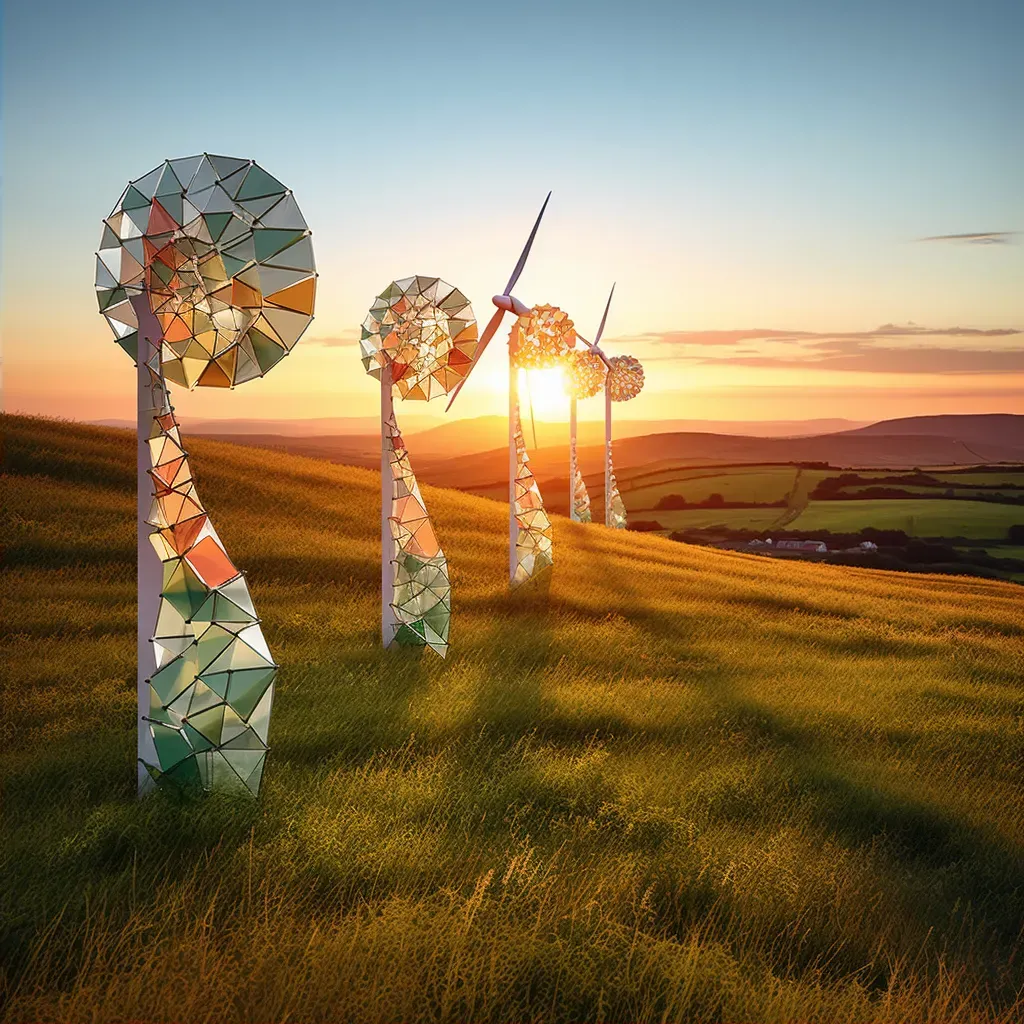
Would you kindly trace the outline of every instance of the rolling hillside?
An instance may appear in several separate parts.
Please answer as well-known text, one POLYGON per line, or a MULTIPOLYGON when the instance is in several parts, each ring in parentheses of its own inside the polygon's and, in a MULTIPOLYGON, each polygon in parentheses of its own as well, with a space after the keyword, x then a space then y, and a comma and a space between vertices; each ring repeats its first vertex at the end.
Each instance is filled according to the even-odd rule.
POLYGON ((4 840, 0 865, 0 1020, 13 1021, 183 1020, 192 1022, 386 1020, 417 1021, 1011 1021, 1024 1015, 1024 796, 1021 792, 1024 612, 1020 588, 996 582, 785 563, 555 520, 555 570, 545 583, 511 595, 504 588, 506 508, 470 494, 423 488, 452 567, 455 614, 450 658, 378 647, 378 480, 374 472, 205 440, 190 444, 198 485, 232 557, 246 569, 269 644, 282 665, 261 802, 134 800, 134 440, 127 431, 6 417, 4 660, 4 840))
POLYGON ((860 435, 915 436, 945 436, 967 443, 1006 443, 1020 446, 1024 445, 1024 415, 1014 414, 977 414, 973 415, 951 415, 919 416, 888 420, 854 429, 846 432, 860 435))
MULTIPOLYGON (((916 419, 937 421, 918 425, 921 433, 885 432, 886 424, 913 421, 885 421, 863 430, 795 437, 758 437, 719 433, 661 432, 629 437, 616 425, 615 462, 621 480, 638 471, 648 472, 659 467, 686 467, 744 463, 828 462, 834 466, 857 468, 902 468, 967 465, 985 462, 1024 463, 1024 416, 947 416, 916 419), (957 424, 963 419, 967 442, 956 436, 957 424)), ((498 445, 508 426, 501 417, 489 417, 483 429, 472 428, 477 421, 455 422, 423 433, 410 440, 413 464, 421 481, 495 498, 507 490, 507 448, 502 446, 480 451, 480 445, 494 444, 495 424, 499 425, 498 445)), ((301 437, 272 434, 217 434, 220 440, 264 446, 305 456, 371 468, 380 464, 376 437, 328 435, 301 437)), ((538 423, 538 447, 533 444, 532 430, 526 429, 533 467, 549 508, 560 512, 568 510, 567 464, 568 426, 538 423)), ((580 463, 594 499, 600 501, 603 487, 603 432, 598 424, 582 424, 580 439, 580 463)))

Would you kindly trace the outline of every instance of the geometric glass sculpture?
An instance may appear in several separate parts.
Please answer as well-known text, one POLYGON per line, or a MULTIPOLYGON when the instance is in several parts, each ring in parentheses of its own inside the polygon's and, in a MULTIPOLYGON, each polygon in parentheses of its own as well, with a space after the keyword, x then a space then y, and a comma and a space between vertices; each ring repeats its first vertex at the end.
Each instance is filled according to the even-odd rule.
POLYGON ((149 537, 162 563, 163 580, 153 641, 156 668, 150 680, 147 720, 157 755, 155 763, 143 762, 154 781, 165 779, 210 790, 243 786, 257 796, 267 751, 267 736, 277 668, 265 642, 244 576, 233 566, 198 496, 155 350, 147 367, 151 382, 153 407, 161 412, 151 419, 149 445, 152 456, 153 503, 147 521, 155 530, 149 537))
POLYGON ((584 523, 592 523, 592 511, 590 497, 582 474, 578 466, 575 440, 570 441, 570 457, 572 488, 570 518, 574 521, 584 523))
POLYGON ((162 332, 150 341, 159 345, 164 378, 180 385, 229 387, 263 375, 291 350, 312 319, 316 280, 310 233, 291 192, 252 161, 204 154, 167 162, 128 185, 105 224, 97 262, 96 284, 100 308, 123 348, 135 359, 139 324, 131 298, 145 294, 162 332))
POLYGON ((563 362, 575 345, 576 335, 574 324, 563 310, 549 305, 535 305, 526 315, 520 316, 513 325, 510 340, 510 347, 514 354, 515 366, 525 369, 542 369, 556 366, 563 362))
POLYGON ((627 516, 625 507, 618 489, 613 467, 612 448, 611 408, 613 400, 619 402, 633 400, 644 387, 644 371, 639 360, 631 356, 616 356, 609 359, 605 385, 605 408, 606 430, 605 457, 605 526, 623 530, 627 525, 627 516))
MULTIPOLYGON (((603 387, 606 371, 606 366, 600 355, 592 349, 580 349, 569 352, 565 359, 565 378, 570 397, 581 400, 596 396, 603 387)), ((599 344, 596 340, 593 344, 599 344)))
POLYGON ((514 435, 516 466, 514 479, 513 510, 517 528, 515 542, 515 568, 510 585, 517 586, 536 576, 543 570, 552 565, 552 524, 544 508, 538 485, 531 469, 517 410, 514 435))
POLYGON ((95 271, 98 303, 118 342, 136 362, 138 406, 137 499, 138 595, 138 784, 140 795, 162 780, 185 783, 205 789, 240 788, 257 795, 264 768, 276 666, 264 640, 245 580, 230 560, 199 500, 166 385, 229 387, 264 375, 292 349, 312 319, 316 279, 310 232, 290 190, 251 160, 201 154, 164 163, 128 185, 105 222, 95 271))
MULTIPOLYGON (((510 586, 515 586, 524 581, 522 557, 526 557, 526 548, 518 543, 525 518, 535 519, 525 505, 517 507, 517 494, 531 492, 537 484, 529 470, 520 424, 517 370, 514 362, 510 336, 509 353, 509 574, 510 586)), ((496 309, 480 337, 473 360, 463 379, 456 384, 446 409, 450 408, 472 370, 479 362, 489 343, 496 333, 506 312, 512 312, 518 317, 529 317, 532 311, 511 294, 523 271, 550 197, 550 191, 544 202, 517 263, 502 293, 491 297, 496 309)), ((529 564, 538 570, 550 562, 550 545, 547 562, 533 558, 529 564)), ((550 541, 550 521, 547 534, 550 541)))
POLYGON ((619 402, 629 401, 639 395, 644 385, 644 370, 639 360, 631 356, 625 355, 612 357, 609 361, 609 369, 607 379, 607 386, 612 401, 619 402))
POLYGON ((513 526, 510 535, 510 584, 515 587, 552 565, 552 524, 545 510, 537 482, 531 470, 522 430, 518 388, 518 368, 545 368, 561 364, 577 342, 573 321, 559 308, 548 305, 537 305, 514 321, 509 337, 510 423, 513 427, 510 449, 511 484, 510 489, 510 522, 513 526))
POLYGON ((602 388, 606 371, 601 355, 593 349, 571 350, 564 361, 566 387, 570 397, 570 455, 569 478, 572 491, 570 502, 570 518, 574 521, 588 523, 592 521, 591 503, 584 479, 578 465, 577 442, 577 401, 595 396, 602 388))
POLYGON ((463 381, 471 365, 479 343, 476 323, 469 300, 457 289, 438 278, 418 276, 395 281, 376 298, 362 326, 360 346, 364 368, 381 383, 382 588, 382 639, 386 648, 393 643, 428 647, 445 657, 450 633, 451 599, 447 563, 424 504, 394 413, 393 392, 396 388, 403 399, 427 400, 448 394, 463 381))
POLYGON ((627 525, 627 513, 618 488, 609 451, 608 456, 608 464, 610 496, 607 525, 615 529, 625 529, 627 525))

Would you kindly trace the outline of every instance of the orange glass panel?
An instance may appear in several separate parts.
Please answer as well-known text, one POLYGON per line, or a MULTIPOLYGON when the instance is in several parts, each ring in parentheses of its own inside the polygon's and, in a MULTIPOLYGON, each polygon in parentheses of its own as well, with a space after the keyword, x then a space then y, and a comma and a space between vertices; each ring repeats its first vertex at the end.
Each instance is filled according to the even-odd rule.
POLYGON ((315 288, 315 279, 313 277, 267 296, 267 301, 287 309, 311 315, 314 306, 315 288))
POLYGON ((176 221, 155 198, 152 203, 146 234, 151 235, 163 234, 174 231, 178 226, 176 221))
POLYGON ((231 386, 231 380, 223 370, 215 363, 210 363, 197 380, 198 385, 203 386, 223 387, 227 388, 231 386))
POLYGON ((233 565, 227 555, 212 537, 206 537, 185 554, 186 560, 193 569, 209 587, 217 587, 239 575, 238 571, 233 565))

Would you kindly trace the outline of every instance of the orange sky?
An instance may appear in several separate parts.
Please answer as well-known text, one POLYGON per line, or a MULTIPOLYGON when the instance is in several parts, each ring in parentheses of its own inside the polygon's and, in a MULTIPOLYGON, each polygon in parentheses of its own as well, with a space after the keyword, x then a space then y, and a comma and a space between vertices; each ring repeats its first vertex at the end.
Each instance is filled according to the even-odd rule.
MULTIPOLYGON (((246 67, 275 69, 232 79, 238 116, 226 116, 223 91, 211 90, 209 46, 179 46, 174 52, 172 113, 129 128, 121 108, 152 78, 152 41, 168 30, 162 8, 136 4, 130 18, 106 0, 76 5, 8 4, 4 53, 3 280, 4 408, 91 420, 133 416, 133 371, 95 308, 93 260, 105 218, 125 186, 164 160, 207 151, 253 159, 292 190, 312 233, 319 279, 315 320, 299 346, 268 375, 236 390, 176 395, 184 416, 272 418, 376 415, 378 394, 360 365, 354 340, 374 296, 396 277, 438 275, 471 297, 478 319, 487 320, 546 193, 553 196, 516 294, 525 302, 558 304, 591 336, 613 281, 617 286, 605 337, 609 354, 633 353, 647 366, 648 387, 628 408, 630 418, 786 419, 844 417, 857 420, 940 412, 1024 412, 1024 154, 1024 79, 1018 54, 1024 7, 926 4, 702 4, 520 3, 512 18, 499 5, 392 2, 389 15, 416 46, 383 54, 375 5, 314 3, 296 20, 266 0, 249 0, 244 26, 230 4, 203 7, 202 39, 244 40, 246 67), (543 67, 527 42, 543 39, 543 67), (117 73, 96 74, 105 54, 117 73)), ((504 409, 504 366, 496 343, 452 412, 473 416, 504 409)), ((402 414, 444 416, 442 402, 402 414)), ((599 402, 582 405, 583 417, 599 417, 599 402)))

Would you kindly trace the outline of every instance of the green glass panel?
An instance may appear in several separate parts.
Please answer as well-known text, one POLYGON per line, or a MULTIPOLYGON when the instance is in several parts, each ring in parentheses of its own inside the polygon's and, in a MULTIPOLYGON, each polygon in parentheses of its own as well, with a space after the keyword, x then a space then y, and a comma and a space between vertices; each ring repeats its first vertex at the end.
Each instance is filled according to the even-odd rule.
POLYGON ((273 683, 276 673, 276 668, 268 669, 241 669, 232 671, 227 690, 227 700, 241 718, 248 719, 268 688, 273 683))
POLYGON ((286 187, 257 165, 253 164, 235 196, 236 200, 254 199, 286 192, 286 187))
POLYGON ((203 218, 209 230, 211 239, 215 241, 219 238, 224 229, 233 218, 232 213, 205 213, 203 218))
POLYGON ((132 185, 127 190, 121 205, 122 209, 128 211, 149 207, 151 200, 132 185))
POLYGON ((283 250, 303 236, 303 231, 297 230, 266 228, 253 228, 253 238, 255 245, 255 258, 262 263, 283 250))
POLYGON ((160 765, 165 772, 183 759, 191 755, 192 749, 180 731, 176 729, 154 723, 150 726, 160 765))
POLYGON ((224 747, 221 752, 223 757, 240 778, 244 782, 265 756, 266 750, 262 747, 258 750, 240 750, 224 747))
POLYGON ((133 362, 136 362, 138 358, 138 331, 133 331, 122 338, 117 340, 117 344, 129 355, 133 362))
POLYGON ((197 665, 194 658, 187 656, 181 656, 174 659, 154 673, 150 680, 150 684, 159 696, 162 704, 166 705, 171 703, 179 694, 190 686, 195 678, 197 665))
POLYGON ((197 751, 204 751, 212 748, 213 744, 201 733, 192 727, 190 723, 184 723, 183 730, 193 748, 197 751))
POLYGON ((286 355, 286 350, 253 328, 247 335, 261 369, 266 372, 282 358, 286 355))

